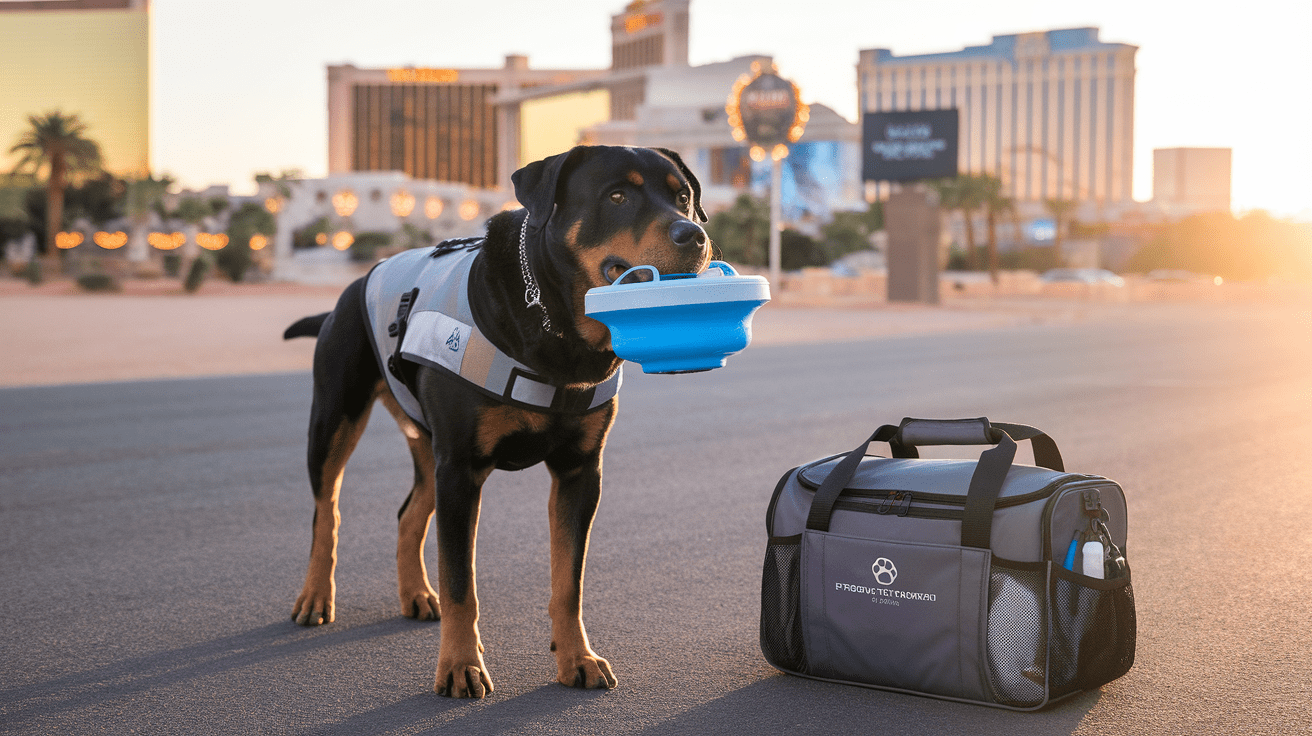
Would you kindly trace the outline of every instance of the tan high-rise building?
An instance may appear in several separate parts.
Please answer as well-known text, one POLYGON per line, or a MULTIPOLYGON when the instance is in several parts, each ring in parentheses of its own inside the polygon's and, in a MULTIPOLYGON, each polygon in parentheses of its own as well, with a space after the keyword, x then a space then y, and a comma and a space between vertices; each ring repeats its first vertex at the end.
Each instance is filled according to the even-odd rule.
POLYGON ((1099 41, 1097 28, 1078 28, 995 36, 990 44, 945 53, 897 56, 887 49, 861 50, 857 69, 861 111, 868 112, 958 108, 960 118, 959 171, 990 174, 1003 178, 1006 194, 1021 202, 1061 199, 1102 203, 1130 202, 1131 198, 1136 46, 1099 41))
POLYGON ((10 171, 18 159, 7 152, 29 126, 28 116, 57 111, 76 115, 89 127, 85 135, 100 144, 105 169, 122 177, 146 174, 150 167, 149 130, 149 99, 150 24, 148 0, 7 0, 0 3, 0 170, 10 171))
POLYGON ((649 69, 688 66, 689 0, 634 0, 611 19, 613 60, 610 69, 531 69, 526 56, 510 55, 501 69, 407 67, 386 69, 363 69, 350 65, 328 66, 328 106, 329 174, 357 171, 401 171, 415 178, 462 183, 482 188, 508 187, 511 173, 524 163, 577 144, 580 130, 599 123, 634 120, 636 108, 646 100, 649 69), (551 94, 534 94, 550 88, 551 94))
POLYGON ((352 65, 328 66, 328 110, 329 174, 357 171, 401 171, 414 178, 463 183, 482 188, 498 187, 505 163, 506 136, 516 133, 491 100, 502 90, 568 83, 605 72, 596 70, 551 70, 529 69, 527 57, 511 55, 501 69, 403 67, 386 69, 361 69, 352 65))

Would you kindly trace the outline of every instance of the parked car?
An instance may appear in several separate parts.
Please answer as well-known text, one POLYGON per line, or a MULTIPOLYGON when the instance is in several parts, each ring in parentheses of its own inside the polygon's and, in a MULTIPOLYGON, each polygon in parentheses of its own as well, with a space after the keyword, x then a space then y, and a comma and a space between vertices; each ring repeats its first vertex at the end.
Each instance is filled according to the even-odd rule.
POLYGON ((1149 272, 1146 276, 1147 280, 1154 282, 1192 283, 1222 285, 1223 281, 1222 277, 1195 273, 1190 271, 1177 269, 1157 269, 1149 272))
POLYGON ((1042 275, 1040 280, 1045 283, 1078 283, 1092 285, 1101 284, 1118 287, 1126 286, 1124 279, 1109 270, 1089 268, 1059 268, 1049 270, 1042 275))

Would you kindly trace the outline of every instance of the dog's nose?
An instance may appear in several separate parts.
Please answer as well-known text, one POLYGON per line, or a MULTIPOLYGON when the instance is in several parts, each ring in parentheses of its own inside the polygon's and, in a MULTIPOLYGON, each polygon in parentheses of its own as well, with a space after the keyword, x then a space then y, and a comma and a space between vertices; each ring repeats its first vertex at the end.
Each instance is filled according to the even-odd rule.
POLYGON ((703 248, 708 240, 706 233, 699 225, 689 220, 682 219, 674 222, 670 229, 670 236, 675 245, 682 248, 693 247, 703 248))

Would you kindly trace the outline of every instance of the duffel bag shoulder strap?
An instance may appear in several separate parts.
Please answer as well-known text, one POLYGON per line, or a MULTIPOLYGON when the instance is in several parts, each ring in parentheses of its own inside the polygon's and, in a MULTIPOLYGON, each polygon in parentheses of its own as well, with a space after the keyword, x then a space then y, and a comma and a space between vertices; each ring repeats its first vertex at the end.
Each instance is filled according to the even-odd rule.
POLYGON ((890 442, 896 457, 916 457, 915 444, 996 444, 993 448, 982 453, 970 481, 962 525, 961 546, 989 549, 993 511, 1016 452, 1016 444, 1007 429, 1014 429, 1026 439, 1043 438, 1034 442, 1037 463, 1061 471, 1061 459, 1054 442, 1045 434, 1028 425, 989 424, 987 420, 965 420, 972 429, 961 423, 939 423, 935 420, 919 420, 905 419, 900 426, 884 425, 862 444, 844 457, 825 478, 816 492, 807 518, 807 529, 828 532, 835 503, 854 475, 871 442, 878 441, 890 442), (914 429, 904 436, 903 430, 909 426, 914 429), (939 430, 928 429, 935 424, 939 430))
POLYGON ((870 443, 875 441, 892 442, 899 428, 892 425, 883 425, 861 445, 849 453, 831 470, 815 493, 809 512, 806 525, 809 530, 828 531, 835 502, 851 480, 859 464, 865 455, 870 443))

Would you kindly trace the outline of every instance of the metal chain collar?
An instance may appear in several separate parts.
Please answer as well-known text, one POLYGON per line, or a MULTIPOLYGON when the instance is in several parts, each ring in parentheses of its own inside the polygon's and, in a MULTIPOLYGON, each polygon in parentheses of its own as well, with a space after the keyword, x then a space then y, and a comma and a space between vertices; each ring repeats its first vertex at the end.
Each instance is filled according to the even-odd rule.
POLYGON ((519 242, 519 256, 523 279, 526 286, 525 295, 526 307, 538 306, 542 313, 542 324, 544 331, 550 334, 559 335, 553 328, 545 306, 541 299, 541 291, 532 274, 527 255, 526 244, 526 236, 529 218, 526 212, 521 228, 519 242))

